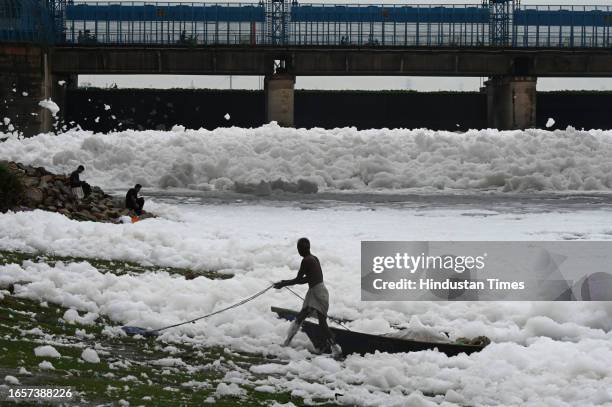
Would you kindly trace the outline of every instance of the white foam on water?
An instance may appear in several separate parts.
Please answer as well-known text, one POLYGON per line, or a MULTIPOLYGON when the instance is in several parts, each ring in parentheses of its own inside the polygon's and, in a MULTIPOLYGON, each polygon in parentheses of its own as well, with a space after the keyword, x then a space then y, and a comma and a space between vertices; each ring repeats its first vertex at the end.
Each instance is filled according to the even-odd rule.
POLYGON ((45 134, 22 140, 8 134, 9 139, 0 145, 0 155, 4 158, 44 167, 56 172, 69 173, 79 164, 84 164, 87 172, 83 175, 90 183, 109 188, 123 188, 139 183, 146 187, 161 188, 172 187, 207 190, 235 182, 256 184, 280 179, 291 182, 302 180, 316 183, 321 190, 378 191, 417 189, 466 191, 488 189, 503 191, 609 191, 612 187, 612 132, 599 130, 583 131, 572 129, 549 131, 536 129, 523 131, 471 130, 465 133, 424 130, 385 129, 359 131, 353 128, 328 130, 318 129, 290 129, 271 124, 257 129, 221 128, 214 130, 187 130, 177 125, 170 131, 128 131, 106 134, 95 134, 85 131, 70 131, 59 136, 45 134))

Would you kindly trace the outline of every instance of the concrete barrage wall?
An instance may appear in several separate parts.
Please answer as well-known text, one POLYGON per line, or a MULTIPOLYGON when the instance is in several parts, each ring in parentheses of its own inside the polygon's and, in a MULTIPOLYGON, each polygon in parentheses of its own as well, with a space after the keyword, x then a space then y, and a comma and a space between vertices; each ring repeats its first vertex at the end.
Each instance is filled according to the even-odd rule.
MULTIPOLYGON (((139 129, 169 129, 176 123, 190 128, 243 127, 255 127, 264 124, 266 115, 263 91, 233 90, 199 90, 177 89, 165 90, 143 89, 114 89, 82 88, 68 90, 66 112, 68 120, 80 124, 83 128, 103 132, 128 128, 139 129), (224 117, 229 113, 229 121, 224 117)), ((295 126, 300 127, 319 127, 328 128, 353 126, 359 129, 378 128, 425 128, 453 131, 487 127, 486 94, 477 92, 433 92, 383 91, 379 92, 359 91, 312 91, 296 90, 295 95, 295 126)), ((608 107, 612 102, 612 92, 541 92, 537 94, 537 127, 544 128, 549 117, 556 121, 555 128, 564 128, 569 125, 579 128, 612 128, 612 117, 608 112, 608 107)))
MULTIPOLYGON (((169 129, 176 123, 190 128, 243 127, 255 127, 266 123, 265 96, 263 91, 233 90, 193 90, 181 89, 163 90, 141 89, 82 89, 68 90, 67 105, 67 118, 87 129, 106 132, 115 129, 131 128, 138 129, 169 129), (111 110, 105 110, 105 105, 111 106, 111 110), (227 113, 231 119, 225 119, 227 113)), ((440 93, 343 91, 312 91, 296 90, 295 95, 295 127, 317 127, 329 128, 351 126, 361 129, 374 128, 422 127, 451 130, 486 127, 486 97, 479 93, 440 93)))

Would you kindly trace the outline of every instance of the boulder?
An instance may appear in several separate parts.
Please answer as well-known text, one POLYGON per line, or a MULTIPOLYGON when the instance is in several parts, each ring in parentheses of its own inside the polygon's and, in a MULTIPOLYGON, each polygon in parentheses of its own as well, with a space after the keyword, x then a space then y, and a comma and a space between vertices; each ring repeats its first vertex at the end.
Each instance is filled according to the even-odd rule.
POLYGON ((25 192, 25 197, 26 201, 32 204, 37 205, 43 202, 44 196, 42 191, 38 188, 27 188, 25 192))
POLYGON ((38 177, 38 173, 36 169, 37 168, 29 167, 23 167, 23 170, 25 170, 25 174, 29 177, 38 177))
POLYGON ((298 187, 296 183, 288 182, 285 181, 281 179, 277 179, 277 180, 272 182, 270 187, 274 190, 279 190, 287 192, 291 192, 293 193, 298 192, 298 187))
POLYGON ((299 192, 307 194, 313 194, 318 192, 318 185, 314 182, 302 179, 299 179, 297 183, 297 187, 299 192))
POLYGON ((67 184, 68 183, 62 182, 63 181, 56 181, 55 184, 58 189, 61 193, 65 195, 72 196, 72 191, 67 184), (58 185, 57 187, 58 183, 59 182, 59 187, 58 185))
POLYGON ((27 176, 22 178, 22 184, 23 184, 25 188, 37 187, 39 184, 39 179, 35 177, 31 177, 27 176))
POLYGON ((36 174, 38 178, 51 174, 43 167, 38 167, 34 170, 36 170, 36 174))
POLYGON ((45 175, 40 178, 39 188, 44 188, 48 186, 49 184, 53 184, 53 183, 55 179, 53 175, 45 175))

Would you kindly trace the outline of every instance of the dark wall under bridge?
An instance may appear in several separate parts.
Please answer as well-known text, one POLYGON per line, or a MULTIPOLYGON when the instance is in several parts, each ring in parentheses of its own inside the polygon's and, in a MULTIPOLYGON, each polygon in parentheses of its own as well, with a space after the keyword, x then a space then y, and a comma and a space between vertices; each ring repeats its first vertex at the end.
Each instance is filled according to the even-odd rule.
MULTIPOLYGON (((128 128, 135 129, 169 129, 177 123, 190 128, 213 129, 219 127, 255 127, 265 124, 265 101, 263 91, 191 89, 117 89, 79 88, 68 90, 66 110, 67 120, 77 123, 85 129, 103 132, 128 128), (230 114, 230 120, 224 119, 226 114, 230 114), (112 106, 106 111, 104 105, 112 106)), ((486 106, 486 94, 478 92, 353 91, 323 91, 295 90, 295 127, 317 127, 330 128, 352 126, 359 129, 380 128, 424 128, 453 131, 487 127, 486 106)), ((554 128, 564 128, 569 125, 587 129, 595 128, 612 129, 612 117, 609 113, 609 108, 612 104, 612 92, 570 91, 555 92, 539 92, 537 96, 537 127, 544 128, 548 118, 554 118, 556 122, 554 128)))

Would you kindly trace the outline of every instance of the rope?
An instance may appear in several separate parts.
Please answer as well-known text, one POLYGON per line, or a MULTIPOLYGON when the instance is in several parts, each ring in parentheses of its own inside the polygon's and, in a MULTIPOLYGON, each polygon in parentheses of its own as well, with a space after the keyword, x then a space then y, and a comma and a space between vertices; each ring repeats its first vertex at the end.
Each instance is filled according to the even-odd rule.
MULTIPOLYGON (((253 300, 262 295, 274 287, 274 283, 266 288, 254 294, 253 295, 238 302, 222 309, 213 312, 190 320, 167 326, 149 331, 150 332, 161 332, 161 331, 195 322, 221 313, 240 306, 245 304, 253 300)), ((351 330, 343 324, 341 319, 327 315, 324 315, 328 318, 339 325, 346 330, 349 331, 351 330)), ((285 288, 294 295, 299 298, 303 301, 305 299, 288 287, 283 287, 285 288)))
MULTIPOLYGON (((326 317, 342 327, 343 328, 348 331, 352 331, 348 328, 343 324, 341 319, 332 316, 326 315, 325 314, 326 317)), ((286 286, 283 288, 285 288, 294 295, 304 301, 304 298, 288 287, 286 286)))
POLYGON ((283 287, 285 288, 297 297, 301 299, 303 302, 304 300, 304 298, 302 297, 294 291, 288 287, 287 286, 283 287))
POLYGON ((259 292, 251 296, 225 308, 219 310, 191 320, 171 325, 150 331, 153 332, 159 332, 168 329, 180 326, 191 323, 195 323, 196 321, 216 315, 228 310, 239 307, 240 306, 255 299, 270 290, 274 286, 270 284, 270 286, 259 292))

